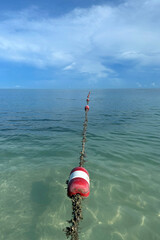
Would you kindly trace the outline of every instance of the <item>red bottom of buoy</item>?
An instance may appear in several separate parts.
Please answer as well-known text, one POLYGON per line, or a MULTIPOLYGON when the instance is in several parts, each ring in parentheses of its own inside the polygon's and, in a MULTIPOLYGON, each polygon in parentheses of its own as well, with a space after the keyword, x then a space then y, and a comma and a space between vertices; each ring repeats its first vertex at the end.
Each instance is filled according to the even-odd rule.
POLYGON ((90 193, 90 186, 89 175, 86 169, 82 167, 77 167, 73 169, 70 174, 70 177, 68 185, 68 196, 71 197, 72 195, 79 194, 84 197, 88 197, 90 193))

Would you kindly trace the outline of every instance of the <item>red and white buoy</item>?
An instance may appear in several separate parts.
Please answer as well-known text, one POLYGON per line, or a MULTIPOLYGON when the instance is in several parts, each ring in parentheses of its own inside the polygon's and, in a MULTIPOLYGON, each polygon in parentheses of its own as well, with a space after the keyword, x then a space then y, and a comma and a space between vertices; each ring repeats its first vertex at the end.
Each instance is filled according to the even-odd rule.
POLYGON ((85 107, 85 111, 88 110, 89 112, 89 105, 86 105, 85 107))
POLYGON ((88 172, 85 168, 81 167, 76 167, 71 171, 69 180, 68 185, 68 196, 71 197, 72 195, 79 194, 84 197, 88 197, 90 193, 90 181, 88 172))

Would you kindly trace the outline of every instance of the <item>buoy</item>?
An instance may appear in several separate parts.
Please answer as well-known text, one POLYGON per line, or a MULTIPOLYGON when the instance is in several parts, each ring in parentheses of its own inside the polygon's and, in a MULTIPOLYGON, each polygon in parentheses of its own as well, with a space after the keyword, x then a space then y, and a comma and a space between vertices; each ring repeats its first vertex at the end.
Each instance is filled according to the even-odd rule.
POLYGON ((85 168, 81 167, 76 167, 71 171, 69 180, 68 185, 68 196, 71 197, 72 195, 79 194, 84 197, 88 197, 90 193, 90 181, 88 172, 85 168))
POLYGON ((89 98, 87 98, 86 101, 89 102, 89 98))
POLYGON ((86 105, 85 107, 85 111, 88 110, 89 112, 89 105, 86 105))

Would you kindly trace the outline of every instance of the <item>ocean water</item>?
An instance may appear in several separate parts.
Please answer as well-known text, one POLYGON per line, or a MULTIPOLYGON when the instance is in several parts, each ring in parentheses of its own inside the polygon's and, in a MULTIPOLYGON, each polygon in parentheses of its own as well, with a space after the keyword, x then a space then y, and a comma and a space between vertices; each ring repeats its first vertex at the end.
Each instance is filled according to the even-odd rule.
MULTIPOLYGON (((80 153, 84 118, 84 108, 88 91, 84 90, 0 90, 0 240, 49 240, 66 239, 63 229, 68 225, 67 220, 71 219, 71 201, 67 196, 65 183, 72 168, 78 165, 80 153)), ((90 110, 88 114, 88 121, 86 151, 87 156, 85 166, 90 173, 91 183, 91 192, 89 197, 83 201, 83 219, 81 223, 79 236, 80 240, 160 240, 160 90, 142 90, 125 90, 92 90, 90 97, 90 110)))

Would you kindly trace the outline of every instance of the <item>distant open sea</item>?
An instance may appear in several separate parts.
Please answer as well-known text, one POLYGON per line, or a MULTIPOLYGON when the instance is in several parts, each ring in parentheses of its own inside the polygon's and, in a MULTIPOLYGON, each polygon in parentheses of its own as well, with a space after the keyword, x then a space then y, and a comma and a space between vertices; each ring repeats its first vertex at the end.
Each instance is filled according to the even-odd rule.
MULTIPOLYGON (((80 153, 84 118, 84 108, 88 91, 84 90, 0 90, 0 240, 60 240, 67 239, 63 230, 68 225, 67 220, 71 219, 71 202, 66 193, 66 181, 72 168, 78 165, 80 153)), ((88 121, 86 151, 87 156, 85 166, 89 172, 91 180, 91 192, 89 197, 83 201, 83 219, 80 225, 79 240, 160 240, 160 90, 152 89, 142 90, 144 89, 130 90, 92 90, 90 97, 90 109, 88 113, 88 121)))

